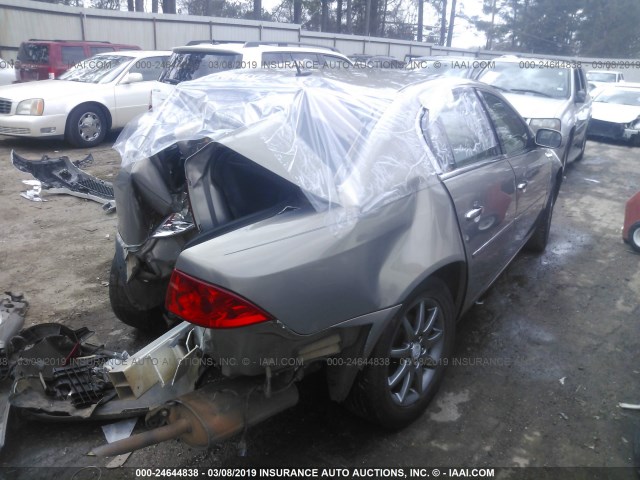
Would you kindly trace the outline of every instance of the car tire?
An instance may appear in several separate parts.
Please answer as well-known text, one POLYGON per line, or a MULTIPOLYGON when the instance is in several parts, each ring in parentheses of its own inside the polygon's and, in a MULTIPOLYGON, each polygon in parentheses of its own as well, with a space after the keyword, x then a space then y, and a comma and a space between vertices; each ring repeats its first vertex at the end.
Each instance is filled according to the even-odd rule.
POLYGON ((105 116, 101 108, 96 105, 81 105, 72 111, 68 118, 66 129, 66 139, 72 145, 78 148, 85 148, 92 147, 101 143, 105 138, 108 128, 108 124, 105 116))
POLYGON ((552 219, 553 210, 556 195, 552 194, 547 203, 547 205, 541 214, 537 222, 534 232, 526 244, 526 249, 535 253, 543 253, 545 250, 548 242, 552 219))
POLYGON ((640 222, 637 222, 630 227, 628 233, 628 237, 629 243, 635 251, 640 252, 640 222))
POLYGON ((112 309, 117 318, 125 324, 140 330, 157 332, 166 329, 166 324, 163 318, 163 309, 160 307, 149 309, 140 309, 132 302, 127 294, 126 273, 126 265, 123 258, 116 252, 112 262, 109 281, 109 298, 112 309))
POLYGON ((429 280, 410 296, 382 334, 372 353, 364 370, 360 372, 347 401, 349 408, 364 418, 385 428, 393 430, 403 428, 419 417, 437 392, 453 350, 455 333, 454 305, 449 290, 441 280, 433 278, 429 280))

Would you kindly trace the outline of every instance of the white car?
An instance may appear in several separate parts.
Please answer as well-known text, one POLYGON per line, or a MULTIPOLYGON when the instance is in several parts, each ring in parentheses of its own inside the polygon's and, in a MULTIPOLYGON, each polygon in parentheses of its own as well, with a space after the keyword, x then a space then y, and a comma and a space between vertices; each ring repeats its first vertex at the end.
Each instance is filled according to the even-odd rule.
POLYGON ((624 76, 621 72, 613 71, 591 70, 586 73, 587 80, 589 85, 589 90, 593 91, 598 88, 605 86, 609 86, 613 84, 618 83, 624 82, 624 76))
POLYGON ((193 42, 189 45, 174 48, 166 69, 152 89, 150 107, 154 108, 160 105, 168 96, 176 85, 184 81, 192 80, 223 71, 235 69, 265 69, 299 68, 303 70, 310 70, 322 68, 340 69, 353 67, 353 62, 333 48, 284 42, 231 42, 225 43, 193 42))
POLYGON ((3 60, 4 59, 0 58, 0 86, 8 85, 16 81, 16 75, 14 67, 12 62, 3 60))
POLYGON ((640 83, 619 83, 606 87, 602 87, 594 99, 592 117, 589 123, 587 132, 589 136, 629 142, 633 145, 640 146, 640 83))
POLYGON ((77 64, 57 79, 9 85, 0 89, 0 135, 24 137, 62 137, 75 147, 90 147, 101 143, 109 130, 121 128, 137 115, 147 111, 151 87, 166 65, 170 51, 123 51, 98 54, 77 64))

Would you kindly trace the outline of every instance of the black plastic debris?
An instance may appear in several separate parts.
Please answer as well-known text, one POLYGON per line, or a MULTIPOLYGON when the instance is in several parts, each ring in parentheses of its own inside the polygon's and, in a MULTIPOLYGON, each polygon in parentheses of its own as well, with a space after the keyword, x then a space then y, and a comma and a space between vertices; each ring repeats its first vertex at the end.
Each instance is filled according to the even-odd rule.
POLYGON ((73 162, 66 156, 51 158, 45 155, 39 160, 29 160, 12 151, 11 156, 12 164, 20 171, 31 174, 35 178, 40 181, 42 190, 52 194, 66 194, 95 201, 101 203, 114 202, 114 191, 111 183, 104 181, 81 170, 80 166, 85 166, 93 162, 93 158, 91 154, 80 160, 73 162))

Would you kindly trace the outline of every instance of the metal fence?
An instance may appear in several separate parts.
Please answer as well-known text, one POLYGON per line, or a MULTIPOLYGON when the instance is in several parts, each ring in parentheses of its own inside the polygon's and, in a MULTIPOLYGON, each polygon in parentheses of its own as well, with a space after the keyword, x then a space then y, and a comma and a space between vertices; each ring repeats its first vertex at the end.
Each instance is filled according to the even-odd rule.
MULTIPOLYGON (((104 40, 116 43, 133 44, 149 50, 170 49, 193 40, 212 39, 221 40, 298 42, 333 47, 348 55, 359 53, 391 56, 402 59, 408 54, 417 55, 452 55, 488 59, 509 53, 474 49, 463 49, 442 47, 432 44, 381 38, 318 32, 304 30, 298 25, 270 22, 172 14, 157 14, 78 8, 26 0, 0 0, 0 57, 7 61, 15 59, 20 42, 32 38, 70 40, 104 40)), ((627 81, 640 81, 640 61, 587 58, 570 58, 582 62, 587 69, 623 70, 627 81)))

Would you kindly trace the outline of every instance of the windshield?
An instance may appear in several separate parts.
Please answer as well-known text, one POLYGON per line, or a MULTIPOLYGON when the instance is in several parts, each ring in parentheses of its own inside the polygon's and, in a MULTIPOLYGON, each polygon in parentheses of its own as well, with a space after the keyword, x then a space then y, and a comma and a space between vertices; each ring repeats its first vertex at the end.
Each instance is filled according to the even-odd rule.
POLYGON ((616 73, 592 72, 587 73, 587 79, 591 81, 614 83, 616 80, 616 73))
POLYGON ((569 98, 570 94, 570 79, 571 69, 553 68, 522 68, 519 63, 515 62, 503 63, 496 62, 492 68, 486 70, 480 75, 479 80, 502 89, 514 92, 556 98, 569 98))
POLYGON ((636 106, 640 106, 640 89, 630 90, 612 89, 610 88, 600 93, 594 100, 594 101, 598 102, 615 104, 636 106))
POLYGON ((168 65, 162 73, 159 79, 162 83, 177 84, 185 81, 192 80, 216 73, 234 69, 242 68, 242 55, 228 52, 217 52, 213 53, 201 52, 186 53, 184 52, 174 52, 169 60, 168 65))
POLYGON ((129 56, 119 55, 98 55, 82 61, 78 63, 58 78, 60 80, 76 81, 76 82, 100 84, 109 83, 119 76, 122 71, 127 67, 134 58, 129 56))

